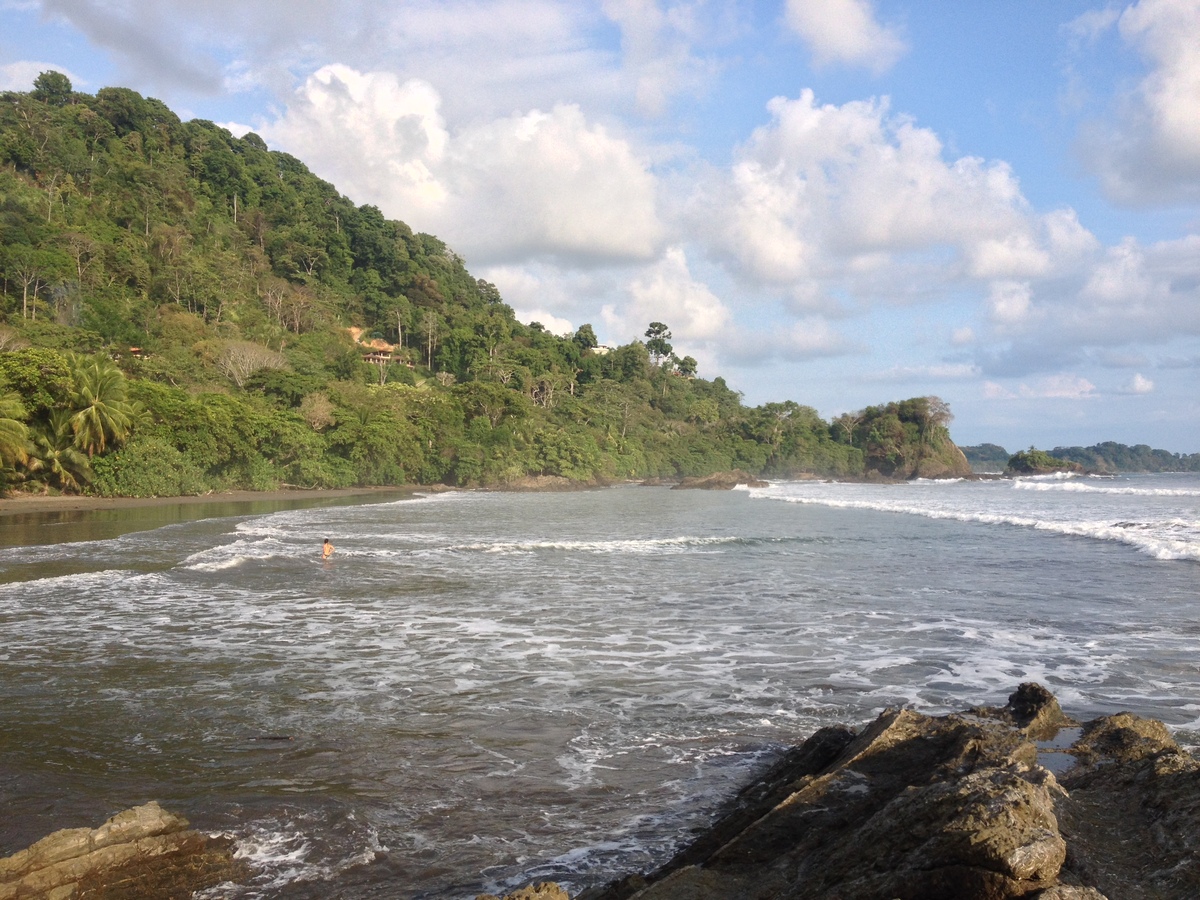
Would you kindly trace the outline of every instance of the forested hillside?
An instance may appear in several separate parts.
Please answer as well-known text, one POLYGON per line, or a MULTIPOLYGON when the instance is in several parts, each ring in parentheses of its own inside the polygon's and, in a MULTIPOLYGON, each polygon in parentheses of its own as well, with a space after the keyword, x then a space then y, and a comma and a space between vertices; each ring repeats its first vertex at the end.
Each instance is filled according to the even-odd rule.
POLYGON ((1134 473, 1143 473, 1200 471, 1200 453, 1181 454, 1159 449, 1155 449, 1143 444, 1131 446, 1114 442, 1105 442, 1088 447, 1056 447, 1049 453, 1054 457, 1079 464, 1087 470, 1103 473, 1125 472, 1134 473))
POLYGON ((649 322, 645 341, 603 349, 589 324, 564 337, 518 322, 493 285, 475 278, 442 241, 349 200, 290 155, 271 150, 253 133, 239 139, 209 121, 182 121, 162 103, 120 87, 79 94, 59 72, 40 75, 31 93, 0 93, 0 487, 132 495, 172 495, 233 488, 320 487, 402 483, 497 484, 550 474, 581 482, 704 474, 736 467, 773 477, 806 473, 876 477, 960 474, 967 466, 948 435, 949 410, 935 397, 885 404, 826 423, 810 408, 788 401, 748 409, 721 378, 697 378, 695 360, 674 356, 668 324, 649 322))

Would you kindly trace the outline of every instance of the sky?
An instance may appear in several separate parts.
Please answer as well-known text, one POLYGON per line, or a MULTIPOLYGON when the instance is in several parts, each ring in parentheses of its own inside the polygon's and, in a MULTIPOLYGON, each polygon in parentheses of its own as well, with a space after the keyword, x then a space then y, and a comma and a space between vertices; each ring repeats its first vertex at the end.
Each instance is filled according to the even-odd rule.
POLYGON ((669 325, 676 354, 696 357, 703 377, 721 376, 751 404, 791 399, 831 416, 892 400, 935 394, 951 404, 957 443, 1047 448, 1111 441, 1200 453, 1200 0, 1117 2, 954 0, 678 0, 0 0, 0 90, 28 90, 39 72, 58 69, 85 93, 117 84, 163 100, 183 118, 205 118, 296 156, 350 198, 443 239, 477 276, 495 283, 519 317, 564 334, 588 322, 608 346, 641 338, 652 320, 669 325))

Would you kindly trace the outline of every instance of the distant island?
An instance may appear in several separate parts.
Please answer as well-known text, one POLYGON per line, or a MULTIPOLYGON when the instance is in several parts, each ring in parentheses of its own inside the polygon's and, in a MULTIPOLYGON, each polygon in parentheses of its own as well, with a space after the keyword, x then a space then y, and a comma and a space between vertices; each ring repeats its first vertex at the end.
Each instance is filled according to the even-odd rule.
POLYGON ((577 486, 637 479, 676 479, 737 471, 779 479, 808 475, 876 480, 965 476, 971 468, 949 436, 950 408, 935 396, 887 402, 824 421, 813 408, 788 400, 749 408, 721 377, 700 378, 696 359, 675 354, 668 323, 649 322, 643 340, 603 347, 589 323, 564 336, 518 321, 495 285, 474 277, 445 242, 351 201, 289 154, 273 151, 253 132, 240 138, 208 120, 183 121, 163 103, 118 86, 83 94, 60 72, 39 74, 31 91, 0 94, 0 490, 125 497, 180 496, 225 491, 411 484, 464 486, 577 486))
POLYGON ((1033 468, 1041 468, 1084 471, 1101 474, 1138 473, 1200 472, 1200 453, 1182 454, 1153 448, 1143 444, 1131 446, 1114 442, 1104 442, 1090 447, 1057 447, 1049 451, 1041 451, 1034 448, 1013 455, 999 445, 989 443, 960 447, 974 473, 1028 472, 1033 468))

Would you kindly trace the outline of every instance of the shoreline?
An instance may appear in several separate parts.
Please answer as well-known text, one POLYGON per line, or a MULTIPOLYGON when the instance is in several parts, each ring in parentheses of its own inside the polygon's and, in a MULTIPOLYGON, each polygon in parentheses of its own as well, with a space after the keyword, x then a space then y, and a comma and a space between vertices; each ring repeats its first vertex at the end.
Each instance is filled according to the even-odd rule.
POLYGON ((334 500, 350 500, 369 501, 373 498, 400 497, 423 493, 443 492, 449 489, 441 485, 401 485, 334 489, 284 489, 268 491, 243 490, 184 496, 135 498, 127 497, 110 498, 78 495, 63 495, 15 494, 0 499, 0 517, 29 514, 72 512, 87 512, 124 509, 144 509, 211 504, 279 502, 283 503, 334 500))

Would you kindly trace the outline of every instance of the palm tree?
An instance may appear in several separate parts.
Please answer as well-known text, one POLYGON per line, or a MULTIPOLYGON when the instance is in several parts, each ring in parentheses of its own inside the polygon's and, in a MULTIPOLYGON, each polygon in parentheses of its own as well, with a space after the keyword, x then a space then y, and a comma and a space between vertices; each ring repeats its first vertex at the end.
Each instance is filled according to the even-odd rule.
POLYGON ((101 355, 89 358, 75 357, 74 384, 71 394, 73 412, 70 422, 77 447, 87 453, 89 459, 97 452, 103 453, 110 446, 117 446, 127 438, 133 426, 137 409, 126 399, 124 374, 110 361, 101 355))
POLYGON ((91 471, 88 459, 77 447, 72 424, 71 411, 59 409, 52 412, 47 426, 34 436, 34 458, 30 470, 44 472, 62 490, 78 491, 83 484, 91 479, 91 471))
POLYGON ((16 392, 7 391, 0 394, 0 488, 7 483, 10 470, 27 461, 30 449, 27 428, 21 420, 24 415, 24 409, 16 392))

